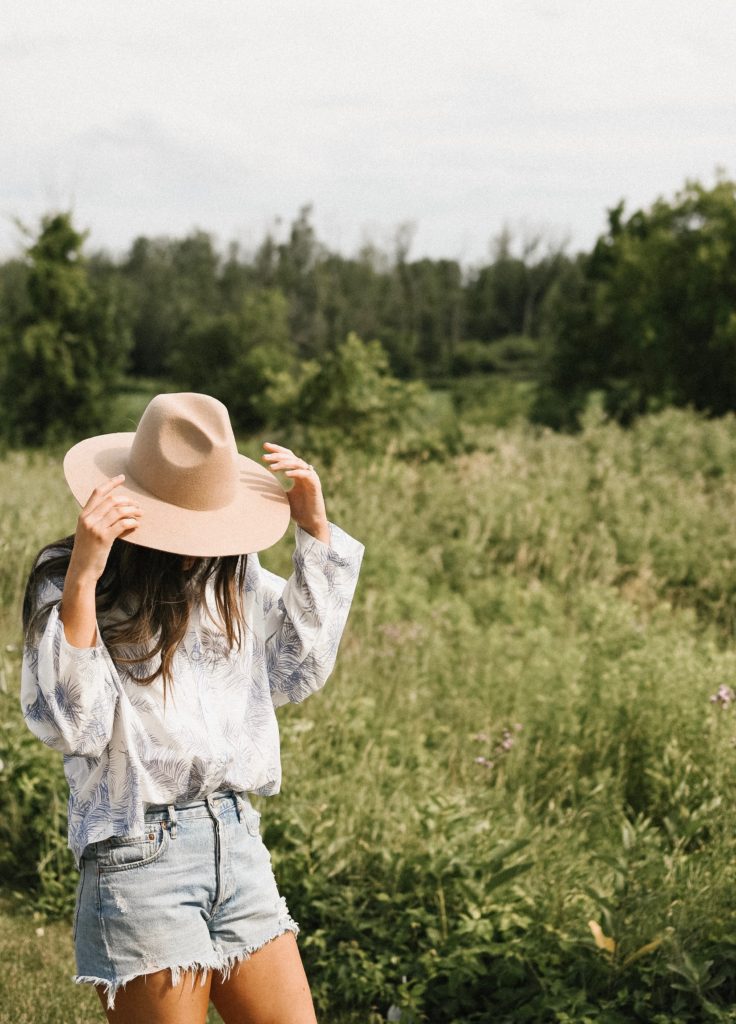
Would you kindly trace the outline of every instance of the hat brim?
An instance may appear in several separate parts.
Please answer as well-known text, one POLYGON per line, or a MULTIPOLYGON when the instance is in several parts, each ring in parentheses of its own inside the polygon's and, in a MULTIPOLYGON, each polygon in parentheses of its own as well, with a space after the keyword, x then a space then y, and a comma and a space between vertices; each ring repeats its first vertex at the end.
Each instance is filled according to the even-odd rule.
POLYGON ((120 487, 135 497, 143 511, 139 524, 120 538, 142 546, 194 557, 212 557, 261 551, 275 544, 286 532, 290 519, 290 505, 286 493, 272 472, 248 457, 238 454, 238 488, 235 499, 229 505, 213 510, 192 510, 160 500, 140 485, 129 472, 128 459, 135 432, 123 432, 97 436, 81 441, 67 452, 63 465, 64 475, 76 500, 83 508, 94 489, 108 479, 124 473, 126 478, 120 487))

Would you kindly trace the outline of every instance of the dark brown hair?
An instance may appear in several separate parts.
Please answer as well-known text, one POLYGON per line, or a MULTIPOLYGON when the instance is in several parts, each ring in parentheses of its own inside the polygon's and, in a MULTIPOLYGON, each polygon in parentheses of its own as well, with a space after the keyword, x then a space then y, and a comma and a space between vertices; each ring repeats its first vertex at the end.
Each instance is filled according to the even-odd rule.
MULTIPOLYGON (((146 685, 162 675, 165 702, 167 684, 172 685, 172 664, 175 651, 185 635, 191 610, 196 602, 206 609, 205 590, 210 580, 214 581, 215 608, 220 621, 215 624, 224 632, 229 649, 240 649, 245 625, 241 595, 244 589, 247 555, 195 558, 188 569, 183 568, 186 557, 116 539, 109 554, 105 570, 96 587, 97 620, 102 638, 116 664, 125 665, 138 683, 146 685), (151 672, 148 662, 159 653, 161 664, 151 672)), ((24 635, 27 644, 43 629, 57 597, 42 603, 42 592, 49 583, 62 590, 74 543, 72 535, 45 547, 37 555, 26 586, 22 610, 24 635)))

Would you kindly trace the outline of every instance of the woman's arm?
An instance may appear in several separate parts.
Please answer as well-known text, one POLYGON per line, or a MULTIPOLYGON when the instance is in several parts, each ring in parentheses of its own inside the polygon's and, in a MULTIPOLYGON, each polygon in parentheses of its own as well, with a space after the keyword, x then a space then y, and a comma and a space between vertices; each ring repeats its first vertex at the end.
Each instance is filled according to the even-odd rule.
POLYGON ((60 616, 61 590, 49 583, 41 594, 44 602, 53 601, 45 627, 40 636, 26 637, 21 670, 20 704, 27 726, 34 735, 48 746, 66 755, 100 756, 110 739, 118 696, 113 663, 99 636, 95 621, 93 646, 77 647, 70 643, 60 616))
POLYGON ((61 588, 48 579, 37 599, 38 606, 52 602, 43 631, 26 635, 21 674, 20 704, 28 728, 45 744, 67 755, 100 756, 110 740, 118 696, 114 664, 100 637, 96 616, 95 590, 97 581, 104 570, 113 539, 135 527, 141 512, 128 495, 122 494, 113 497, 112 492, 123 480, 117 476, 96 489, 79 515, 71 559, 61 588))
POLYGON ((325 544, 296 525, 296 546, 293 556, 294 571, 287 581, 257 565, 257 591, 263 614, 265 659, 273 703, 276 707, 289 702, 299 703, 324 685, 332 671, 352 601, 364 552, 364 546, 336 525, 328 522, 329 542, 325 544))
POLYGON ((328 521, 319 477, 314 469, 288 449, 267 442, 265 446, 273 450, 263 456, 274 471, 281 470, 294 480, 294 486, 287 492, 293 517, 296 522, 296 547, 293 557, 294 570, 288 582, 258 567, 265 631, 265 656, 273 703, 277 706, 289 702, 299 702, 323 686, 332 670, 353 597, 365 546, 328 521))
POLYGON ((97 631, 95 591, 98 580, 104 571, 112 544, 116 538, 136 527, 143 512, 129 495, 122 493, 113 496, 112 491, 122 483, 125 476, 121 475, 107 481, 94 490, 79 516, 71 558, 65 579, 61 606, 59 613, 67 639, 71 645, 80 648, 95 646, 97 631))

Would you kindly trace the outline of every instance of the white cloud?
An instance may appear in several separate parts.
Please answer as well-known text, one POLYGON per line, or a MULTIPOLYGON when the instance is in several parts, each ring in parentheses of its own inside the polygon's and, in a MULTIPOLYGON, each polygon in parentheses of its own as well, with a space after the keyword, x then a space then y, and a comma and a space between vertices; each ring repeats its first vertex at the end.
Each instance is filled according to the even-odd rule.
MULTIPOLYGON (((214 231, 222 241, 238 236, 255 243, 275 215, 290 219, 304 202, 313 201, 316 228, 328 243, 351 251, 367 231, 387 238, 401 221, 417 221, 414 252, 479 259, 504 221, 531 221, 571 230, 576 245, 589 245, 603 226, 605 210, 625 195, 634 207, 677 189, 690 174, 710 181, 716 164, 736 173, 736 138, 733 133, 736 75, 730 47, 736 28, 736 5, 726 2, 604 0, 425 0, 298 3, 294 0, 156 0, 71 0, 52 6, 45 0, 4 0, 0 36, 0 212, 30 220, 52 205, 73 204, 80 223, 92 229, 92 244, 120 250, 138 233, 181 233, 196 225, 214 231)), ((0 231, 0 253, 11 250, 15 237, 10 227, 0 231)))

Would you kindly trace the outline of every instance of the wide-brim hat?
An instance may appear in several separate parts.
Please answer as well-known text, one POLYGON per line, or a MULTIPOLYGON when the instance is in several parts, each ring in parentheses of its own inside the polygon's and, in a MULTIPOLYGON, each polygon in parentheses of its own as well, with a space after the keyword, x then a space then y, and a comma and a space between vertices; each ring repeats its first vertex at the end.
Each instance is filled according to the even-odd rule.
POLYGON ((270 469, 239 453, 226 407, 208 395, 195 393, 159 394, 146 407, 135 432, 121 432, 94 436, 77 443, 65 454, 63 470, 72 493, 82 507, 86 504, 94 488, 123 472, 125 479, 119 488, 131 495, 144 511, 138 525, 120 539, 146 547, 197 557, 209 557, 256 552, 270 547, 283 536, 290 522, 290 505, 285 491, 270 469))

